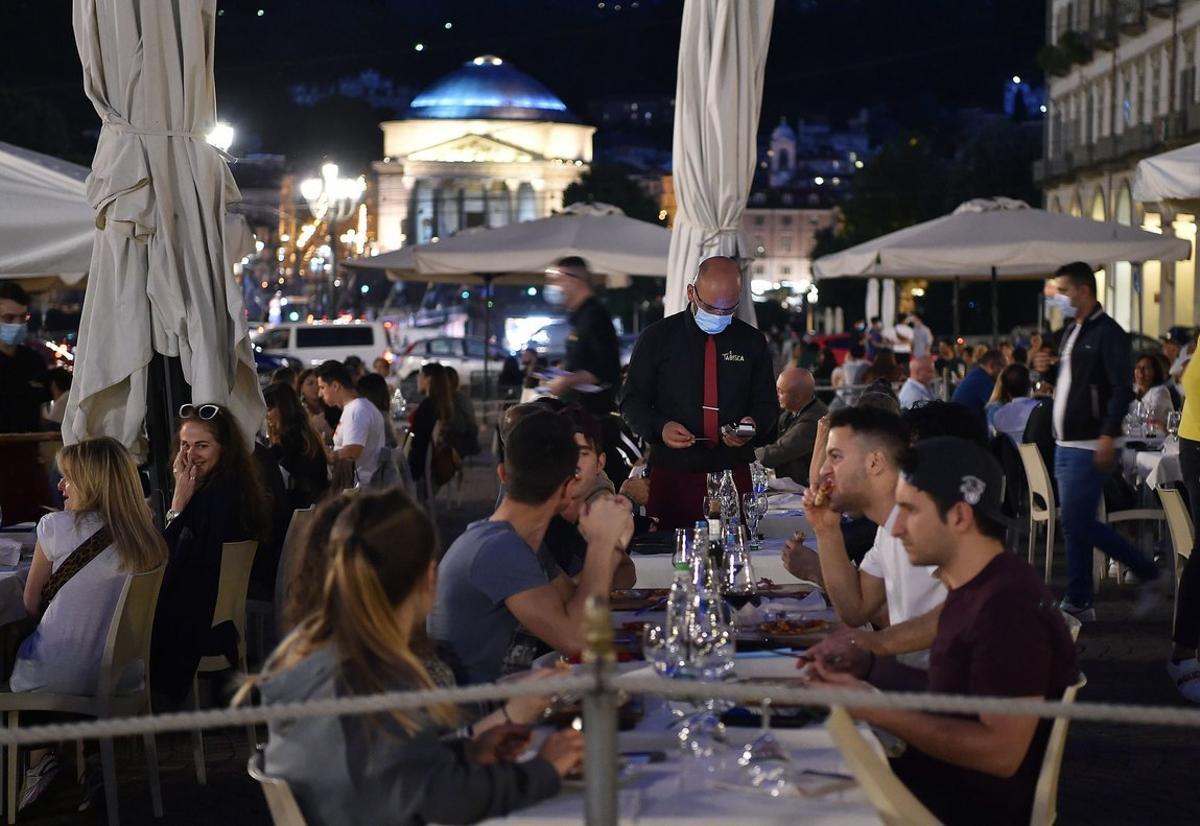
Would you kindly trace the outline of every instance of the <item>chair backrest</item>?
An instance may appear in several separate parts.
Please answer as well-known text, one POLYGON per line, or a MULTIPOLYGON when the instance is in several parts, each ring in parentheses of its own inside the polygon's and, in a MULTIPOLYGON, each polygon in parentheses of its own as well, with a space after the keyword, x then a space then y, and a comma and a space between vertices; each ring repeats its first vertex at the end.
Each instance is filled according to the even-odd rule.
POLYGON ((1052 521, 1055 517, 1055 501, 1052 483, 1044 462, 1036 444, 1032 443, 1023 443, 1017 446, 1024 469, 1029 492, 1031 513, 1040 516, 1047 515, 1052 521), (1040 497, 1042 504, 1037 504, 1040 497))
POLYGON ((295 548, 306 534, 309 525, 315 513, 315 505, 307 508, 294 510, 281 549, 276 575, 274 591, 274 605, 276 620, 276 626, 280 633, 280 637, 284 636, 283 621, 283 611, 292 574, 292 563, 295 548))
POLYGON ((238 650, 244 656, 245 642, 246 604, 249 580, 258 543, 252 540, 223 544, 218 593, 213 615, 212 628, 227 621, 232 622, 236 629, 238 640, 238 650))
MULTIPOLYGON (((1056 718, 1051 728, 1036 787, 1030 822, 1032 826, 1052 826, 1056 818, 1057 792, 1069 721, 1065 718, 1056 718)), ((1081 673, 1079 680, 1063 692, 1062 703, 1074 703, 1079 690, 1087 683, 1086 677, 1081 673)))
POLYGON ((863 736, 843 707, 833 707, 827 720, 826 727, 852 774, 884 824, 888 826, 939 826, 939 822, 894 773, 886 761, 863 736))
POLYGON ((263 769, 262 751, 257 751, 249 758, 248 773, 260 786, 266 799, 275 826, 306 826, 306 821, 286 780, 266 775, 263 769))
POLYGON ((130 667, 140 661, 143 668, 144 691, 149 699, 149 686, 151 637, 158 597, 165 570, 165 563, 152 570, 127 576, 121 590, 107 634, 98 680, 97 697, 103 702, 115 695, 120 681, 130 667))
POLYGON ((1194 543, 1194 529, 1186 506, 1180 493, 1177 489, 1159 486, 1157 491, 1169 530, 1175 554, 1177 559, 1190 557, 1194 543))
POLYGON ((400 441, 399 448, 405 460, 409 458, 413 439, 413 434, 411 430, 406 430, 400 441))

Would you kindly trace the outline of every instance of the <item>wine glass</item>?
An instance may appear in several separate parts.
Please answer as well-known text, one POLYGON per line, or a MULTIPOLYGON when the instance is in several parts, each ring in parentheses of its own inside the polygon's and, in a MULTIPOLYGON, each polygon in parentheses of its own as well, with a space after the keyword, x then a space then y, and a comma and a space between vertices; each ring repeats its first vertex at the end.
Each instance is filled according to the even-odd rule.
POLYGON ((1177 443, 1179 438, 1178 433, 1181 422, 1181 413, 1177 411, 1172 411, 1167 414, 1166 421, 1166 429, 1169 436, 1172 441, 1177 443))
MULTIPOLYGON (((729 624, 730 608, 717 596, 698 593, 694 600, 693 618, 691 623, 688 668, 690 675, 703 682, 718 682, 726 678, 733 669, 735 636, 729 624)), ((722 767, 717 746, 725 741, 725 728, 714 700, 708 697, 697 712, 686 718, 678 733, 678 742, 683 752, 696 760, 700 768, 707 773, 719 772, 722 767)))
POLYGON ((657 674, 667 677, 673 677, 679 668, 677 642, 669 638, 668 630, 661 624, 649 623, 643 626, 643 656, 647 663, 651 664, 657 674))
POLYGON ((751 493, 743 494, 742 502, 746 525, 749 536, 749 549, 755 551, 761 548, 758 532, 758 527, 761 519, 766 513, 768 502, 766 495, 751 493))
POLYGON ((737 541, 725 549, 725 569, 724 573, 725 599, 734 609, 739 610, 747 604, 755 600, 757 593, 756 579, 750 557, 743 539, 743 535, 740 528, 737 533, 737 541))

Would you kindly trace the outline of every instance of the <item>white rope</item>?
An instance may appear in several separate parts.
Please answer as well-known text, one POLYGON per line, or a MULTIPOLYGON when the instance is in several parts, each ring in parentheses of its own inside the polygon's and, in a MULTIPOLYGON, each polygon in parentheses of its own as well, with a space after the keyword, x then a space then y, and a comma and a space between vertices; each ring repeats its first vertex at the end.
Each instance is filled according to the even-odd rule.
MULTIPOLYGON (((220 728, 338 715, 360 715, 449 704, 459 705, 529 696, 576 695, 595 690, 597 682, 595 673, 568 677, 457 688, 399 692, 261 706, 187 712, 0 730, 0 745, 27 745, 65 740, 108 738, 220 728)), ((638 678, 623 676, 602 681, 622 693, 655 695, 675 699, 720 699, 753 705, 769 697, 775 705, 788 704, 830 707, 905 709, 960 714, 1004 714, 1118 723, 1178 727, 1200 727, 1200 709, 1096 703, 1063 703, 1055 701, 920 693, 892 693, 826 688, 792 688, 731 683, 715 684, 650 677, 638 678)))

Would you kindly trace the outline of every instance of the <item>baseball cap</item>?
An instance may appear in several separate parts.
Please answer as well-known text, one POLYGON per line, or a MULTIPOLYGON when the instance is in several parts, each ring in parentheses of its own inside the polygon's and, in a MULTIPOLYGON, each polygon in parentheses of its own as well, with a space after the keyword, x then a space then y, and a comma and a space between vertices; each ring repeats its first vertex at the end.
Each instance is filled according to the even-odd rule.
POLYGON ((912 447, 905 465, 903 477, 907 483, 942 501, 950 503, 965 502, 979 515, 1005 526, 1011 525, 1014 521, 1004 513, 1002 506, 1004 474, 999 462, 983 447, 967 439, 951 436, 941 436, 919 441, 912 447))

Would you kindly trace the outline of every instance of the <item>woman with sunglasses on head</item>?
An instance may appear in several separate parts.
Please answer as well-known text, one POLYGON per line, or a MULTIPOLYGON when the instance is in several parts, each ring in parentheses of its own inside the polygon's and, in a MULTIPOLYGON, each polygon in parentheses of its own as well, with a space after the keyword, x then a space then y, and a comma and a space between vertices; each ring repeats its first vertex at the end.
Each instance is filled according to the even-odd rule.
MULTIPOLYGON (((469 823, 505 815, 558 793, 561 777, 580 764, 583 736, 569 729, 549 735, 532 761, 515 762, 530 740, 527 727, 502 725, 448 742, 441 732, 458 724, 458 712, 453 706, 436 706, 418 711, 384 712, 369 716, 323 717, 272 724, 264 758, 266 774, 287 780, 309 824, 378 824, 469 823)), ((389 691, 427 689, 435 685, 413 646, 414 633, 430 613, 436 591, 437 545, 429 519, 398 490, 362 493, 344 506, 331 525, 325 581, 313 608, 273 654, 264 674, 242 689, 238 701, 257 686, 265 704, 299 702, 389 691)))
MULTIPOLYGON (((101 657, 120 594, 129 575, 151 571, 166 561, 167 551, 144 500, 135 462, 118 441, 103 436, 63 447, 57 460, 62 476, 58 486, 66 504, 64 511, 47 514, 39 521, 34 556, 25 585, 24 602, 29 616, 38 620, 36 628, 20 645, 9 683, 12 692, 46 692, 89 696, 97 692, 101 657)), ((58 772, 58 762, 52 751, 32 751, 19 803, 22 809, 39 798, 58 772)), ((120 690, 130 690, 141 682, 142 674, 125 674, 120 690)))
POLYGON ((189 695, 195 670, 202 655, 226 653, 236 643, 233 627, 210 628, 218 590, 223 543, 252 539, 261 542, 269 537, 271 504, 260 470, 237 423, 227 410, 213 404, 185 404, 180 408, 177 429, 177 449, 173 465, 174 491, 163 532, 171 553, 159 599, 152 644, 152 688, 170 704, 181 705, 189 695))
POLYGON ((296 393, 289 384, 273 383, 264 388, 263 395, 267 407, 266 422, 268 452, 273 460, 288 474, 288 512, 310 507, 327 491, 329 483, 327 462, 323 443, 315 430, 296 393))

